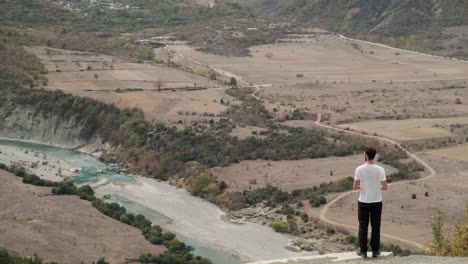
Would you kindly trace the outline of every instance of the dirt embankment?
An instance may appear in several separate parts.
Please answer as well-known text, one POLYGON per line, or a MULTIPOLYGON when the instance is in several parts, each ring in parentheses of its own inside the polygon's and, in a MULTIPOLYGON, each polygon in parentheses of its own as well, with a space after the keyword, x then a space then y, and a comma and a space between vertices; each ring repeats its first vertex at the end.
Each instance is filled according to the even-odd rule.
MULTIPOLYGON (((33 142, 68 148, 86 147, 87 150, 93 150, 104 147, 98 137, 90 140, 84 140, 80 134, 84 127, 77 121, 72 118, 67 119, 53 114, 46 116, 39 114, 35 114, 34 110, 27 108, 21 107, 14 110, 6 116, 0 124, 0 137, 12 139, 25 140, 33 142)), ((0 114, 5 114, 1 108, 0 110, 0 114)))
POLYGON ((86 263, 91 263, 104 256, 109 263, 123 263, 128 259, 136 259, 143 253, 160 254, 164 247, 151 245, 143 236, 139 230, 119 222, 104 215, 91 206, 89 202, 81 200, 75 196, 52 196, 50 188, 27 185, 22 183, 20 179, 7 172, 0 171, 0 247, 29 257, 37 254, 46 261, 54 261, 65 264, 86 263))

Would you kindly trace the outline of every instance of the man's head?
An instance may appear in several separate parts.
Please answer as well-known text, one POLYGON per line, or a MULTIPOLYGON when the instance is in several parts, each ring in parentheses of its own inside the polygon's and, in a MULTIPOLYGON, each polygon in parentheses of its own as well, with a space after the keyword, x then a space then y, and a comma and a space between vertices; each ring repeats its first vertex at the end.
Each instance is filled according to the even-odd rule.
POLYGON ((376 153, 376 149, 373 147, 366 147, 365 152, 365 157, 366 161, 370 160, 374 160, 375 157, 377 152, 376 153))

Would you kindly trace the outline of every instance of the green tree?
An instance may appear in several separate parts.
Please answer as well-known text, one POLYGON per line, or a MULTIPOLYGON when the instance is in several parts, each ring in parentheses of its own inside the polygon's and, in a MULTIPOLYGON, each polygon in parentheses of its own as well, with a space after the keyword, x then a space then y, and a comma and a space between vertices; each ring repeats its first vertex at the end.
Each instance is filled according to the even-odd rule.
POLYGON ((209 79, 212 80, 217 80, 217 75, 215 71, 211 71, 209 75, 209 79))
POLYGON ((229 86, 233 87, 237 87, 237 81, 235 77, 231 77, 230 81, 229 82, 229 86))
POLYGON ((154 59, 155 55, 155 53, 153 49, 147 48, 149 49, 146 49, 143 53, 143 58, 147 60, 151 60, 154 59))
POLYGON ((220 189, 216 181, 215 177, 207 173, 201 173, 201 174, 194 176, 189 177, 187 180, 187 189, 194 195, 198 196, 202 196, 205 194, 210 195, 214 195, 220 193, 220 189))

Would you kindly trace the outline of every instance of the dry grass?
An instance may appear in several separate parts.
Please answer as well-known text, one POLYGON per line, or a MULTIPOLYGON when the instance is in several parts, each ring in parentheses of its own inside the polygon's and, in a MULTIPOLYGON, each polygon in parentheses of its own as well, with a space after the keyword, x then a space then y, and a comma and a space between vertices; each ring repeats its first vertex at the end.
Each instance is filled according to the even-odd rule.
MULTIPOLYGON (((468 201, 467 184, 466 177, 468 170, 468 163, 465 161, 453 160, 441 157, 431 153, 422 155, 422 157, 435 167, 437 173, 436 177, 425 181, 414 184, 403 184, 395 186, 390 186, 389 190, 384 193, 384 206, 382 222, 382 232, 388 233, 396 236, 426 244, 431 241, 432 237, 431 232, 431 220, 437 209, 441 209, 446 216, 446 231, 451 231, 455 223, 463 217, 463 209, 468 201), (416 199, 412 199, 412 194, 416 194, 416 199), (428 194, 427 198, 425 195, 426 191, 428 194)), ((332 220, 342 223, 357 225, 357 193, 347 197, 334 205, 328 212, 327 217, 332 220)))
MULTIPOLYGON (((285 190, 290 191, 297 189, 302 189, 315 186, 332 181, 336 181, 352 175, 353 177, 355 168, 363 163, 363 155, 355 155, 347 157, 335 157, 316 159, 310 159, 294 161, 265 161, 261 160, 251 161, 245 161, 225 167, 217 167, 212 169, 212 173, 221 180, 227 183, 230 191, 239 191, 264 187, 268 185, 280 187, 285 190)), ((394 168, 384 165, 387 175, 397 171, 394 168)))
MULTIPOLYGON (((468 162, 468 145, 464 144, 465 145, 460 145, 458 146, 440 149, 430 152, 433 156, 434 155, 452 160, 456 160, 468 162)), ((467 172, 463 172, 461 173, 468 176, 467 172)))
POLYGON ((444 137, 452 137, 457 136, 449 131, 451 130, 446 128, 453 124, 468 124, 468 117, 463 117, 459 118, 451 118, 417 119, 396 120, 380 121, 371 121, 339 125, 344 128, 348 127, 354 130, 364 131, 370 134, 376 133, 393 139, 405 141, 406 140, 413 140, 428 139, 444 137))
POLYGON ((94 208, 86 201, 80 200, 75 196, 50 196, 51 188, 39 187, 23 184, 20 178, 0 170, 0 191, 1 195, 0 204, 0 247, 20 254, 24 256, 32 256, 36 253, 46 261, 55 261, 59 263, 72 264, 84 262, 90 263, 104 257, 111 263, 124 263, 126 259, 136 259, 142 254, 147 253, 158 254, 162 252, 163 247, 151 245, 142 235, 140 231, 136 229, 105 216, 94 208))
POLYGON ((207 65, 212 65, 241 76, 247 81, 258 84, 265 83, 276 83, 328 81, 360 82, 383 81, 405 81, 451 79, 465 78, 468 71, 468 63, 428 55, 399 51, 400 55, 396 56, 394 50, 373 45, 361 43, 360 48, 363 52, 354 48, 350 42, 331 35, 316 35, 307 43, 284 43, 258 46, 249 48, 253 57, 231 58, 199 52, 190 47, 184 46, 176 46, 170 47, 185 56, 207 65), (303 78, 297 78, 297 74, 304 74, 303 78))
POLYGON ((49 71, 48 75, 49 83, 48 89, 59 89, 75 95, 90 97, 108 103, 113 103, 117 106, 123 108, 139 107, 144 111, 148 120, 175 123, 180 120, 185 121, 205 119, 208 114, 215 116, 226 110, 228 106, 221 104, 221 98, 225 102, 236 103, 233 98, 225 94, 225 89, 209 89, 215 87, 219 87, 220 84, 214 81, 210 81, 206 78, 177 69, 160 65, 158 66, 148 64, 130 63, 115 57, 105 55, 43 47, 33 47, 28 49, 38 56, 47 67, 49 71), (187 87, 201 90, 185 91, 187 87), (128 90, 138 88, 138 92, 128 90))

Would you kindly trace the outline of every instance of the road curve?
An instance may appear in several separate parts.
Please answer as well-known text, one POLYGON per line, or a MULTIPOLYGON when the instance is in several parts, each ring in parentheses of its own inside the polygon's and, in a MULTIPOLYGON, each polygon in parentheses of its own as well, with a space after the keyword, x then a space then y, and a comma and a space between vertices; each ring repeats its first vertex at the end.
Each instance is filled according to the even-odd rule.
MULTIPOLYGON (((389 184, 391 186, 413 182, 425 181, 435 176, 436 172, 434 168, 414 154, 410 152, 399 143, 388 138, 377 136, 364 134, 353 131, 327 125, 321 123, 321 114, 318 113, 316 122, 314 124, 325 129, 338 131, 362 137, 374 139, 392 144, 404 151, 407 155, 423 166, 430 173, 426 176, 418 179, 405 181, 401 181, 389 184)), ((345 197, 356 191, 350 191, 342 194, 324 206, 320 212, 320 220, 333 226, 349 228, 358 230, 358 227, 336 222, 327 218, 326 214, 329 208, 345 197)), ((256 100, 261 100, 257 94, 260 90, 261 87, 268 87, 273 85, 271 84, 255 85, 251 85, 240 77, 232 73, 210 65, 207 66, 219 74, 229 77, 234 77, 242 84, 239 86, 248 87, 252 87, 256 90, 251 94, 256 100)), ((381 233, 381 236, 402 242, 413 246, 422 250, 428 249, 423 245, 417 242, 409 240, 389 234, 381 233)), ((177 54, 181 57, 199 65, 203 65, 202 63, 186 57, 181 53, 168 47, 167 48, 171 51, 177 54)))
MULTIPOLYGON (((397 142, 388 138, 377 136, 371 135, 367 135, 353 131, 327 125, 321 124, 321 114, 318 114, 315 123, 318 126, 327 129, 343 132, 354 135, 362 137, 374 139, 392 144, 404 151, 408 156, 412 158, 425 168, 429 173, 427 176, 418 179, 405 181, 401 181, 389 184, 389 185, 393 186, 413 182, 417 182, 424 181, 436 176, 436 172, 434 168, 420 158, 403 147, 397 142)), ((336 222, 327 218, 326 214, 329 208, 342 199, 347 196, 358 191, 349 191, 342 194, 330 202, 325 205, 321 210, 319 216, 322 221, 333 226, 349 228, 353 229, 358 230, 358 227, 346 224, 336 222)), ((409 240, 389 234, 381 233, 381 236, 402 242, 416 247, 422 250, 428 249, 423 245, 417 242, 409 240)))

